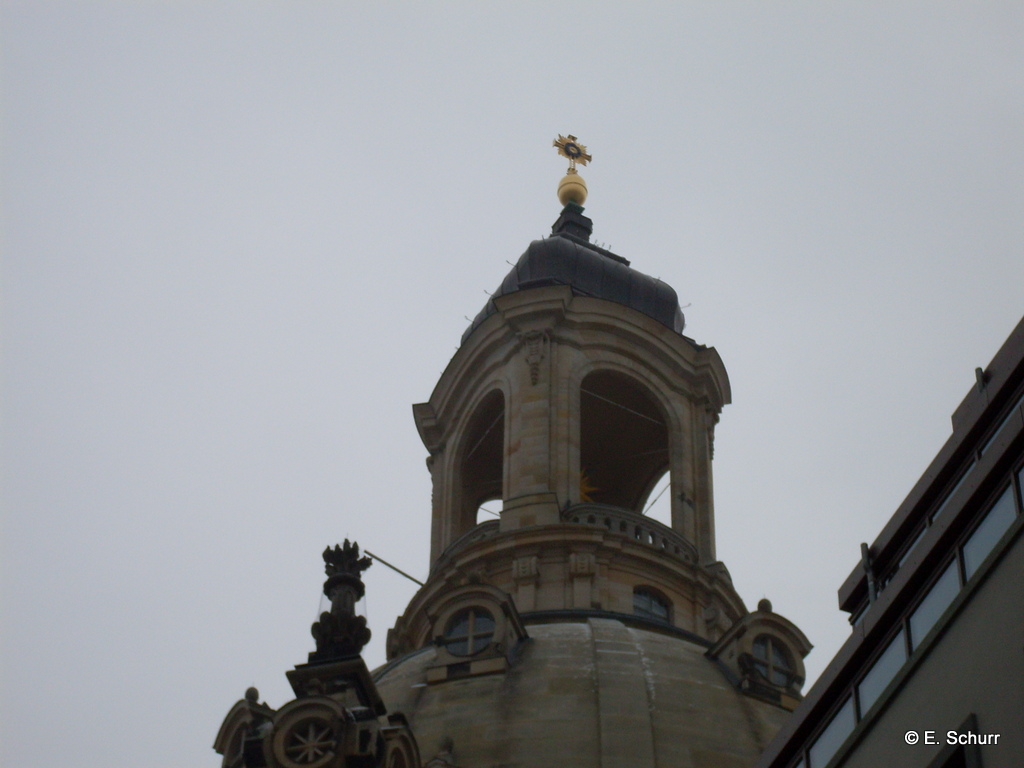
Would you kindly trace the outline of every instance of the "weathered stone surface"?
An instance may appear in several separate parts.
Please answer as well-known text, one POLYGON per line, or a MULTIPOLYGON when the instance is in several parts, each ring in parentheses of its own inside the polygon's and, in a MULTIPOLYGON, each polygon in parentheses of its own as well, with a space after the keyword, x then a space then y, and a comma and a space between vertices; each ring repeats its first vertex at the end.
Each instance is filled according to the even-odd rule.
POLYGON ((409 655, 374 673, 389 711, 405 712, 426 760, 435 753, 442 740, 451 737, 455 764, 475 768, 577 766, 660 766, 676 768, 724 768, 751 765, 789 713, 781 708, 745 696, 732 686, 718 665, 705 655, 706 648, 678 637, 629 627, 614 619, 590 619, 582 622, 529 625, 530 638, 517 651, 508 672, 429 685, 424 680, 437 652, 431 647, 409 655))

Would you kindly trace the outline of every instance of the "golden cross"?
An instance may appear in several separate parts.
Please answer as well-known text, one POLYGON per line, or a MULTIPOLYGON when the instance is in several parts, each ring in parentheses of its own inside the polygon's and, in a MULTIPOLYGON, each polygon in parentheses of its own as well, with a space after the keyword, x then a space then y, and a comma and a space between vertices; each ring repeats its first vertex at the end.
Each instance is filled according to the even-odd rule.
POLYGON ((569 166, 568 173, 576 173, 576 162, 585 165, 592 159, 585 146, 579 143, 574 135, 563 136, 559 134, 558 138, 553 142, 553 146, 558 149, 558 153, 569 160, 569 166))

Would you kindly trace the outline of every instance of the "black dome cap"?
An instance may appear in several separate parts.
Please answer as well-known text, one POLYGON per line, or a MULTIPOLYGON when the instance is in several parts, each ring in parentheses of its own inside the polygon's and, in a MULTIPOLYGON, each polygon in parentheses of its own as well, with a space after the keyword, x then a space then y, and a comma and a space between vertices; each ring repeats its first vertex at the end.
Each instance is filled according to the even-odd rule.
POLYGON ((555 225, 556 232, 549 238, 533 241, 462 336, 463 344, 476 328, 497 311, 494 302, 495 298, 521 290, 552 285, 569 285, 575 294, 612 301, 639 311, 679 334, 684 330, 684 319, 676 293, 668 284, 631 268, 628 261, 565 230, 565 213, 576 213, 575 218, 588 220, 577 211, 570 212, 568 207, 555 225))

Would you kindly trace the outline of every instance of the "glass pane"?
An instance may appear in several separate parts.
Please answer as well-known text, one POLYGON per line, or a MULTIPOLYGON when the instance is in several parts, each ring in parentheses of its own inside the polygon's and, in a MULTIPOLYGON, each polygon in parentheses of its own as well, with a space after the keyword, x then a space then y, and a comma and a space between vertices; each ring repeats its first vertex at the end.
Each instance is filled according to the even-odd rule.
POLYGON ((1007 488, 965 544, 963 550, 966 578, 970 579, 1006 530, 1010 527, 1015 517, 1015 509, 1012 488, 1007 488))
POLYGON ((788 674, 783 670, 778 668, 773 668, 770 678, 771 683, 778 686, 783 686, 787 685, 789 678, 788 674))
POLYGON ((466 639, 460 639, 462 640, 457 640, 446 643, 447 650, 454 655, 463 656, 468 654, 468 643, 466 639))
POLYGON ((849 698, 811 747, 809 753, 809 762, 810 768, 823 768, 834 755, 848 735, 852 732, 855 725, 853 699, 849 698))
POLYGON ((1013 407, 1001 423, 997 430, 989 439, 980 451, 980 455, 984 455, 990 447, 997 439, 1004 429, 1012 420, 1016 412, 1024 403, 1024 397, 1022 397, 1013 407))
POLYGON ((861 716, 866 714, 888 684, 895 676, 906 660, 905 633, 901 630, 894 638, 886 649, 877 659, 858 687, 861 716))
POLYGON ((666 604, 662 601, 652 596, 652 613, 655 618, 662 620, 667 620, 668 616, 668 609, 666 604))
POLYGON ((900 558, 895 569, 889 576, 889 581, 904 563, 923 537, 927 530, 927 525, 918 531, 912 542, 900 558))
POLYGON ((634 592, 634 614, 642 617, 656 619, 662 621, 667 621, 669 613, 668 604, 663 600, 657 596, 643 589, 639 589, 634 592))
POLYGON ((480 611, 476 613, 475 618, 474 634, 488 633, 493 632, 495 624, 493 617, 487 612, 480 611))
POLYGON ((451 624, 446 635, 450 638, 463 638, 467 636, 469 632, 469 612, 464 612, 459 614, 451 624))
POLYGON ((633 596, 634 604, 634 611, 636 614, 645 616, 650 613, 650 598, 648 594, 640 591, 635 591, 633 596))
POLYGON ((972 460, 961 476, 956 484, 946 496, 940 507, 939 507, 931 518, 932 522, 936 519, 947 509, 948 505, 952 498, 963 484, 967 478, 976 463, 972 460))
POLYGON ((767 661, 768 657, 767 647, 768 643, 767 637, 762 635, 756 638, 753 645, 753 656, 758 659, 763 661, 767 661))
POLYGON ((910 617, 911 640, 914 648, 918 647, 931 628, 932 628, 959 591, 959 577, 955 560, 947 567, 945 571, 910 617))
POLYGON ((791 665, 788 656, 783 648, 776 643, 772 643, 772 654, 773 664, 777 667, 784 670, 791 670, 791 665))
POLYGON ((494 633, 480 634, 474 635, 469 648, 469 655, 475 654, 482 650, 490 644, 494 633))

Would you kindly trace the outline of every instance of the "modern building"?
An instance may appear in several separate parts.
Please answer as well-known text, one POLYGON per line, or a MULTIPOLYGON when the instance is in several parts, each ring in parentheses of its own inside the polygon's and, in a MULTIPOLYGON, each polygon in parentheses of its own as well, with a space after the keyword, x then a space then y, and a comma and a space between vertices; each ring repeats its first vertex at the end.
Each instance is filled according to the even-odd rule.
POLYGON ((432 477, 430 575, 387 636, 387 664, 370 675, 358 655, 363 625, 352 609, 358 585, 358 551, 326 552, 332 608, 316 626, 317 652, 289 674, 297 698, 277 711, 259 701, 254 690, 231 710, 215 743, 226 767, 459 766, 463 768, 579 766, 749 768, 799 702, 809 644, 801 631, 763 600, 749 612, 716 555, 712 471, 715 424, 730 398, 729 380, 717 351, 683 335, 684 319, 673 288, 632 268, 628 260, 590 242, 592 223, 583 213, 586 187, 574 166, 591 158, 571 135, 555 142, 571 166, 559 188, 563 209, 549 237, 532 242, 471 324, 428 401, 412 408, 432 477), (666 474, 670 478, 671 521, 665 525, 644 514, 656 485, 666 474), (498 513, 497 520, 480 513, 484 505, 498 513))
POLYGON ((906 768, 1018 768, 1024 764, 1024 545, 1021 494, 1024 481, 1024 323, 1022 319, 987 368, 976 370, 976 383, 952 416, 952 435, 871 546, 863 545, 863 558, 839 590, 840 607, 851 614, 852 634, 757 764, 761 768, 853 768, 897 765, 906 768))

